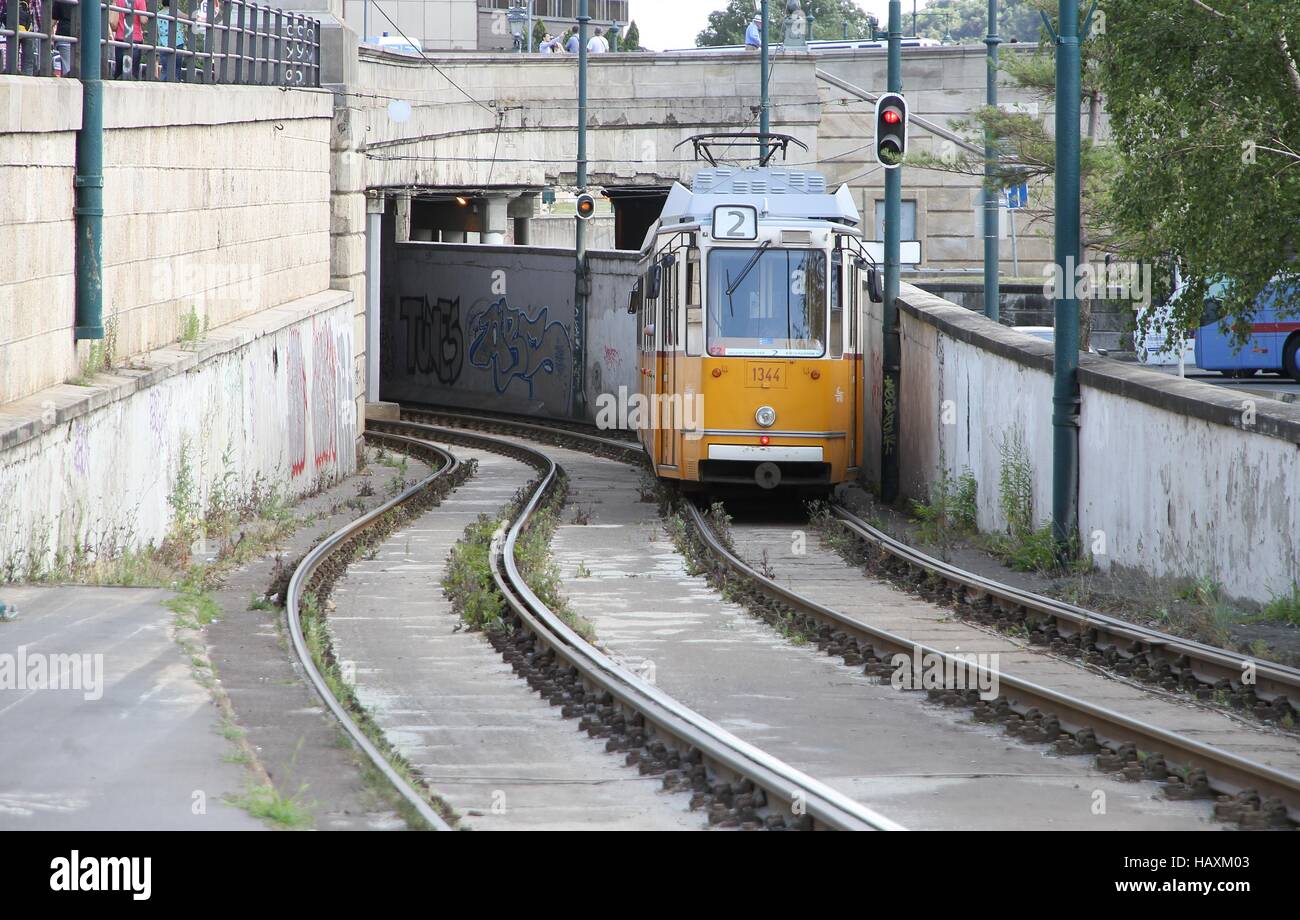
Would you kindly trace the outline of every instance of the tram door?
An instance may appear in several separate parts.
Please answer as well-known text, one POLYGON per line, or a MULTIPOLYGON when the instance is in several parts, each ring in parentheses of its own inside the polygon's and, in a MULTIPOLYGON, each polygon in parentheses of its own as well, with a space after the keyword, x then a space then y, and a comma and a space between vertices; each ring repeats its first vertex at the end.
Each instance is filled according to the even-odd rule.
POLYGON ((663 263, 662 285, 656 329, 659 342, 658 357, 658 403, 653 408, 657 433, 657 445, 656 464, 675 469, 678 464, 677 451, 680 420, 676 418, 675 408, 679 401, 675 398, 677 386, 677 338, 679 294, 678 289, 679 270, 674 257, 670 255, 663 263))

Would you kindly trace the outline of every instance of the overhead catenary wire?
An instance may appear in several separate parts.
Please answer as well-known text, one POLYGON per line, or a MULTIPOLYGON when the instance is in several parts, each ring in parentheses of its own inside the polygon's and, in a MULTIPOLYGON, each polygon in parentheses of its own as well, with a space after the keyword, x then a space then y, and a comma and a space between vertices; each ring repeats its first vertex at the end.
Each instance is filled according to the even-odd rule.
POLYGON ((488 111, 495 112, 495 99, 492 104, 485 103, 475 97, 467 90, 454 80, 441 68, 424 53, 422 49, 406 35, 377 0, 369 0, 370 4, 377 9, 393 28, 411 47, 415 48, 421 58, 450 84, 469 100, 488 111))

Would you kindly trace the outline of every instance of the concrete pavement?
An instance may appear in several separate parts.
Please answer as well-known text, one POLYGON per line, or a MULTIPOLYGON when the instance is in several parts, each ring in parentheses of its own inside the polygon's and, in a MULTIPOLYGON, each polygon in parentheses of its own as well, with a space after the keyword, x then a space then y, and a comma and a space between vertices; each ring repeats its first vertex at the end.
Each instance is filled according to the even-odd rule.
POLYGON ((0 829, 91 830, 107 829, 192 830, 262 830, 262 823, 222 799, 243 792, 247 784, 245 768, 225 760, 234 750, 217 731, 220 716, 207 691, 193 676, 190 658, 172 638, 173 613, 162 605, 172 592, 152 589, 72 587, 4 587, 0 599, 19 608, 19 619, 0 626, 0 829))

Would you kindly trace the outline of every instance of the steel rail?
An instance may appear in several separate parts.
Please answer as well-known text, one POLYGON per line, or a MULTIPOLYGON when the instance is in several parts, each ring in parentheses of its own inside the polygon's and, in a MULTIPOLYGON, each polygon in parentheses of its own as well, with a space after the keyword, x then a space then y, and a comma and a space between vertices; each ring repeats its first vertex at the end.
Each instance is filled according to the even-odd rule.
POLYGON ((854 534, 908 564, 967 590, 987 595, 991 600, 1049 618, 1054 621, 1062 635, 1085 634, 1092 630, 1105 635, 1118 654, 1135 657, 1149 650, 1169 658, 1172 665, 1185 656, 1185 664, 1200 681, 1211 685, 1225 679, 1239 686, 1248 668, 1253 668, 1255 681, 1251 688, 1257 696, 1266 699, 1284 698, 1295 709, 1300 709, 1300 669, 1265 661, 1169 634, 994 581, 932 557, 892 537, 868 523, 843 506, 832 503, 831 510, 854 534), (1120 643, 1136 643, 1146 647, 1135 652, 1120 643))
MULTIPOLYGON (((1176 665, 1180 657, 1187 656, 1186 664, 1202 683, 1212 685, 1223 679, 1240 686, 1248 665, 1254 672, 1255 683, 1251 687, 1259 698, 1267 700, 1286 699, 1294 710, 1300 711, 1300 669, 1258 659, 1177 636, 1000 583, 936 559, 880 531, 840 504, 832 503, 832 512, 854 533, 904 562, 972 591, 979 592, 1005 605, 1020 606, 1039 615, 1053 618, 1061 635, 1085 634, 1092 629, 1110 638, 1110 643, 1123 658, 1157 651, 1176 665), (1145 646, 1135 651, 1122 647, 1124 642, 1145 646)), ((555 428, 517 420, 512 416, 430 408, 413 410, 439 417, 528 431, 544 439, 558 436, 555 428)), ((586 439, 610 449, 622 449, 640 457, 644 454, 639 442, 618 440, 575 431, 586 439)))
POLYGON ((699 535, 710 552, 736 574, 761 586, 763 590, 802 614, 870 644, 882 660, 890 654, 905 655, 910 662, 917 656, 935 655, 944 665, 944 672, 960 675, 959 686, 971 688, 987 686, 994 680, 1000 694, 1017 713, 1035 709, 1055 716, 1064 729, 1073 733, 1090 728, 1098 740, 1117 746, 1130 741, 1146 752, 1164 754, 1168 763, 1203 769, 1213 789, 1232 795, 1247 789, 1282 800, 1292 820, 1300 823, 1300 777, 1203 743, 1097 705, 984 666, 974 661, 916 642, 845 615, 782 586, 742 560, 717 537, 697 507, 685 504, 699 535))
MULTIPOLYGON (((1170 763, 1204 770, 1213 790, 1232 795, 1247 789, 1282 800, 1292 821, 1300 822, 1300 777, 1025 680, 1010 676, 855 620, 789 590, 758 572, 720 542, 695 505, 685 504, 706 547, 729 568, 793 608, 837 630, 882 647, 882 659, 892 654, 933 654, 964 677, 966 687, 979 687, 981 679, 996 678, 1008 705, 1019 714, 1034 709, 1056 716, 1062 727, 1074 733, 1090 728, 1099 742, 1116 747, 1130 741, 1146 752, 1164 754, 1170 763)), ((523 436, 551 440, 571 438, 607 449, 620 449, 638 462, 644 455, 639 444, 476 413, 439 409, 420 410, 436 417, 527 433, 523 436)), ((1089 623, 1131 631, 1152 648, 1179 646, 1187 655, 1204 650, 1199 660, 1204 668, 1232 659, 1233 654, 1130 624, 1061 603, 1062 615, 1075 612, 1074 623, 1089 623)), ((858 520, 862 526, 878 534, 890 549, 920 568, 925 556, 858 520)), ((977 590, 987 590, 983 583, 1008 596, 1026 593, 965 572, 977 590)), ((1272 681, 1288 680, 1287 667, 1259 662, 1255 666, 1272 681)), ((933 559, 940 568, 947 565, 933 559)), ((1240 678, 1240 666, 1233 672, 1240 678)))
MULTIPOLYGON (((491 559, 494 580, 506 601, 533 634, 591 685, 609 694, 633 712, 639 713, 662 737, 673 740, 679 749, 695 748, 716 771, 748 779, 765 792, 769 801, 779 801, 794 815, 808 814, 821 828, 841 830, 904 830, 900 825, 739 738, 684 705, 605 655, 571 629, 533 592, 518 569, 515 557, 516 543, 557 481, 560 467, 545 452, 487 435, 405 421, 380 423, 383 430, 400 430, 443 442, 477 443, 482 448, 515 456, 539 470, 529 498, 512 523, 502 525, 492 542, 491 559)), ((577 432, 542 429, 551 437, 571 438, 605 448, 629 449, 640 446, 577 432)), ((487 420, 503 427, 532 429, 538 426, 487 420)))
POLYGON ((392 447, 434 454, 443 462, 440 468, 396 497, 335 532, 310 551, 295 570, 286 591, 286 609, 293 648, 314 689, 353 741, 372 763, 430 827, 436 830, 452 830, 451 826, 403 779, 366 735, 332 692, 316 665, 307 646, 301 623, 301 603, 306 589, 322 564, 348 540, 370 527, 389 512, 413 499, 438 480, 453 473, 459 467, 459 461, 447 451, 418 440, 392 435, 367 433, 367 439, 380 441, 392 447))

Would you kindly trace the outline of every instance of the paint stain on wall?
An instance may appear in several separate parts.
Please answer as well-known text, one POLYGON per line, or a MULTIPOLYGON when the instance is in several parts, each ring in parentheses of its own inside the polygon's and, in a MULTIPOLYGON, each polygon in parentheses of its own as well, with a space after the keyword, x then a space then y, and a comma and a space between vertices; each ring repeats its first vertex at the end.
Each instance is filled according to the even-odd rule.
POLYGON ((300 332, 296 327, 290 331, 285 358, 287 381, 287 402, 286 413, 287 441, 289 451, 291 475, 296 477, 304 472, 307 462, 306 452, 307 438, 307 397, 305 365, 300 332))
POLYGON ((314 467, 317 471, 323 466, 335 463, 337 459, 337 430, 342 389, 339 379, 339 362, 332 330, 328 324, 313 324, 312 430, 315 446, 314 467))

